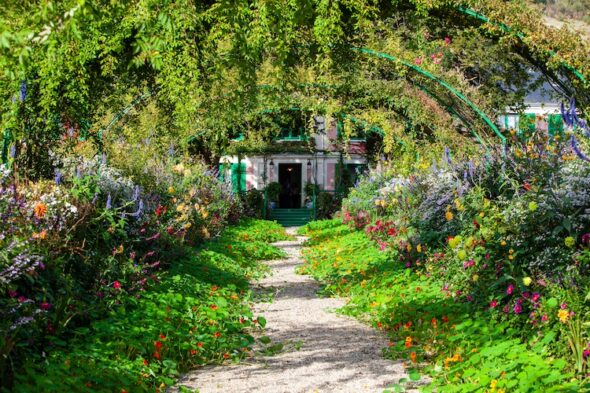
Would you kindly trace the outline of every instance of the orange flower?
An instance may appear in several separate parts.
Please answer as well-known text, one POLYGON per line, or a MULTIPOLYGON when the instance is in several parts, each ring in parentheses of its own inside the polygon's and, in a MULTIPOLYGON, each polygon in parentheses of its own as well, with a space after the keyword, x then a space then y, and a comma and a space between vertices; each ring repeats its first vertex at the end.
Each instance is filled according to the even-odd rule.
POLYGON ((405 346, 406 348, 410 348, 412 345, 412 339, 409 335, 407 338, 406 336, 405 342, 405 346))
POLYGON ((34 207, 34 214, 37 219, 41 219, 46 215, 47 211, 47 206, 42 202, 38 202, 34 207))
POLYGON ((436 318, 432 318, 431 323, 432 327, 435 328, 437 327, 437 320, 436 318))
POLYGON ((416 352, 412 351, 410 355, 410 360, 411 358, 412 363, 416 363, 417 361, 417 359, 416 352))
POLYGON ((39 233, 35 232, 32 235, 33 239, 39 239, 43 240, 46 239, 47 235, 47 231, 45 230, 43 230, 40 232, 39 233))

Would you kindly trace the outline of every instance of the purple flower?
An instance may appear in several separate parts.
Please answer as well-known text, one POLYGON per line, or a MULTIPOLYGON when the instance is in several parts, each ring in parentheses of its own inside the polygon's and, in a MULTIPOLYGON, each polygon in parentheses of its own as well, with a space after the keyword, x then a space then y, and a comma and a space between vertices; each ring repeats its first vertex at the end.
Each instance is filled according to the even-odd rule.
POLYGON ((20 90, 20 94, 19 99, 22 103, 26 98, 27 94, 27 87, 26 82, 24 79, 21 83, 20 90))
POLYGON ((109 192, 106 203, 106 208, 107 210, 112 208, 112 200, 111 195, 109 192))
POLYGON ((582 152, 579 148, 576 137, 572 134, 570 139, 571 141, 571 145, 572 149, 577 156, 581 159, 585 161, 590 162, 590 157, 589 157, 582 152))
POLYGON ((62 184, 61 183, 62 175, 60 171, 58 170, 56 170, 55 173, 55 183, 58 185, 62 184))
POLYGON ((582 244, 588 245, 589 243, 590 245, 590 233, 585 233, 587 234, 582 235, 581 240, 582 244))

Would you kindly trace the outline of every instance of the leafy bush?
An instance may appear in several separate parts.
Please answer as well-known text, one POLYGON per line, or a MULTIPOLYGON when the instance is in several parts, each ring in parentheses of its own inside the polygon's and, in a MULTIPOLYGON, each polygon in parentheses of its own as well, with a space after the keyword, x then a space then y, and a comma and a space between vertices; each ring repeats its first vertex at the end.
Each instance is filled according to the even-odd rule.
POLYGON ((137 392, 159 390, 172 384, 181 372, 205 364, 235 361, 252 355, 251 348, 254 341, 251 333, 265 325, 265 318, 254 316, 249 307, 251 293, 248 288, 248 279, 262 276, 267 270, 256 261, 283 257, 282 251, 267 244, 268 235, 258 230, 265 225, 273 239, 286 237, 281 226, 266 222, 248 221, 223 233, 219 239, 205 244, 198 254, 187 253, 186 257, 174 263, 169 270, 158 275, 158 283, 137 294, 124 288, 113 288, 113 298, 117 304, 107 314, 94 318, 90 326, 81 326, 71 331, 71 339, 67 341, 54 340, 53 347, 44 359, 40 354, 28 357, 27 362, 18 372, 13 392, 85 391, 89 390, 102 392, 123 391, 137 392))

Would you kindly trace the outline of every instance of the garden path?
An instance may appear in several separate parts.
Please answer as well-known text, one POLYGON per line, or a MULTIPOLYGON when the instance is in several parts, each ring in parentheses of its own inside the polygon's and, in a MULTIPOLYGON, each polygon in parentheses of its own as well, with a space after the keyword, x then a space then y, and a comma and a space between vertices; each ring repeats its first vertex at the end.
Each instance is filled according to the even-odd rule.
POLYGON ((372 328, 353 319, 338 315, 333 310, 345 305, 342 299, 317 297, 316 292, 321 286, 308 276, 297 275, 294 270, 303 262, 300 255, 304 237, 298 237, 293 241, 284 241, 275 244, 287 252, 288 258, 269 262, 274 274, 257 283, 258 291, 275 293, 272 303, 262 302, 255 305, 256 315, 262 315, 268 320, 265 333, 272 341, 267 345, 260 345, 256 356, 237 365, 211 366, 200 368, 184 376, 178 384, 191 389, 197 389, 201 393, 217 393, 258 392, 262 393, 345 392, 382 392, 386 387, 404 377, 405 373, 402 364, 384 359, 380 350, 388 344, 386 338, 372 328), (260 351, 278 343, 284 344, 284 348, 278 354, 267 356, 260 351))

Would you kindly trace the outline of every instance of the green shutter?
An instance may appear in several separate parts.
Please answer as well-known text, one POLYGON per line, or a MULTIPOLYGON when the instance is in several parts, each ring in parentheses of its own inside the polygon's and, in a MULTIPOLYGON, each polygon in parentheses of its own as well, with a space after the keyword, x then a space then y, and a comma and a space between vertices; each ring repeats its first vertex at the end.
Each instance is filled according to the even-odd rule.
POLYGON ((554 137, 556 135, 561 135, 563 134, 564 126, 563 119, 561 115, 562 114, 551 114, 553 115, 549 115, 548 128, 548 132, 550 137, 554 137))
POLYGON ((235 193, 246 191, 246 163, 240 163, 238 168, 238 163, 231 163, 231 172, 232 188, 235 193))

